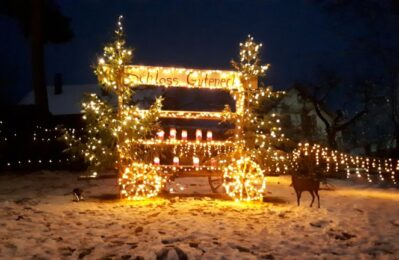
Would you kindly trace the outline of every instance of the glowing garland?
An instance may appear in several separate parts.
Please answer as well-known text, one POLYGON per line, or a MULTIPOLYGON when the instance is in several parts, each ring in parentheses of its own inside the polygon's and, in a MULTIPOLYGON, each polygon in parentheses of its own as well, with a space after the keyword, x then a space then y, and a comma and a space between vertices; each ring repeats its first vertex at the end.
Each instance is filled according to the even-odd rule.
MULTIPOLYGON (((188 119, 192 120, 192 119, 213 120, 225 120, 231 118, 235 118, 236 116, 232 113, 221 112, 199 111, 179 111, 165 110, 161 110, 159 114, 160 119, 161 118, 173 118, 184 119, 188 119)), ((141 110, 138 112, 143 113, 147 112, 145 111, 147 110, 141 110)))

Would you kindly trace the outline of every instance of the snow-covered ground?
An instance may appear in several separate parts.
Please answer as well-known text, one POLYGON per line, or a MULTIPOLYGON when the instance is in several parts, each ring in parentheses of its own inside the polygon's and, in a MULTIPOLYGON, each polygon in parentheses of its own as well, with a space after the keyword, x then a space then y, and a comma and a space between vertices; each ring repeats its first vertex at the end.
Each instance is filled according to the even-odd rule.
MULTIPOLYGON (((77 182, 77 173, 63 172, 37 172, 26 174, 13 174, 1 173, 0 178, 0 259, 20 258, 25 259, 169 259, 212 259, 279 259, 283 258, 310 259, 360 259, 399 259, 399 190, 381 189, 351 185, 343 181, 334 181, 336 191, 321 190, 321 208, 309 208, 310 196, 304 193, 301 207, 296 207, 296 199, 288 177, 268 177, 268 195, 264 203, 237 203, 218 197, 174 195, 143 202, 126 202, 117 200, 117 188, 112 181, 77 182), (77 187, 83 188, 86 200, 78 203, 72 201, 71 191, 77 187)), ((181 184, 186 187, 185 192, 209 192, 206 179, 182 179, 181 184)))

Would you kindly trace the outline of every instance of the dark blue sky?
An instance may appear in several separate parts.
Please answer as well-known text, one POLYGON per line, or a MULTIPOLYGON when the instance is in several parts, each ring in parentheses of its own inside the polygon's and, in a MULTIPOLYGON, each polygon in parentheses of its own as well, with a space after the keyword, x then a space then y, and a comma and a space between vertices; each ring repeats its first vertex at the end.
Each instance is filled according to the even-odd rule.
MULTIPOLYGON (((70 17, 75 37, 71 42, 61 45, 47 45, 46 50, 46 59, 48 84, 52 84, 53 73, 62 72, 65 84, 95 83, 96 79, 90 66, 96 62, 96 57, 102 53, 102 47, 111 37, 118 15, 123 14, 125 18, 125 25, 129 46, 136 48, 134 64, 177 66, 200 68, 230 69, 230 59, 237 57, 239 42, 244 40, 249 33, 254 36, 255 40, 263 43, 263 61, 271 64, 266 83, 273 85, 275 89, 283 89, 288 87, 296 80, 307 79, 313 75, 317 66, 323 64, 335 66, 345 62, 343 52, 348 47, 333 29, 334 18, 322 12, 319 8, 305 0, 198 0, 118 0, 114 1, 104 0, 59 0, 63 13, 70 17)), ((15 101, 30 89, 29 53, 27 44, 15 22, 5 17, 0 17, 0 48, 1 67, 8 66, 16 76, 14 87, 9 93, 15 101)))

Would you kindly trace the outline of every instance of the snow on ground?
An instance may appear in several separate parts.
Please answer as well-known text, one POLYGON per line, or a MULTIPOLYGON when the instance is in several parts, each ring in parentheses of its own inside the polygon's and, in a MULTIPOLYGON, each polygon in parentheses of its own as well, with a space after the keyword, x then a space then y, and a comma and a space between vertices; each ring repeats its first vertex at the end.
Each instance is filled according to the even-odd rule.
POLYGON ((117 200, 117 188, 112 180, 106 181, 77 182, 77 173, 63 172, 36 172, 27 174, 4 173, 0 175, 0 259, 28 259, 180 259, 229 259, 279 259, 283 258, 310 259, 360 259, 399 259, 399 191, 392 189, 380 189, 357 186, 341 181, 333 181, 337 189, 333 191, 321 190, 321 208, 309 208, 310 198, 309 193, 303 194, 301 207, 296 207, 296 199, 288 177, 268 177, 268 195, 263 203, 236 203, 220 197, 199 196, 198 193, 209 192, 206 179, 182 179, 181 183, 195 196, 174 195, 143 202, 126 202, 117 200), (86 200, 82 202, 72 202, 72 190, 77 187, 84 189, 86 200))

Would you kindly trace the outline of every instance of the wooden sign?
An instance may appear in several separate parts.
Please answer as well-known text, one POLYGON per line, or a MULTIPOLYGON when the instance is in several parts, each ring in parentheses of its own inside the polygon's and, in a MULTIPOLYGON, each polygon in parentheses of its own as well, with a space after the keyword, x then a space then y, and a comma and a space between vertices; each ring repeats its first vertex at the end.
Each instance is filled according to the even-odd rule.
POLYGON ((140 66, 133 65, 131 66, 126 66, 124 73, 124 84, 133 86, 144 85, 151 85, 169 87, 182 87, 220 89, 240 89, 242 86, 240 79, 241 74, 235 71, 219 70, 204 70, 180 68, 164 67, 140 66))

